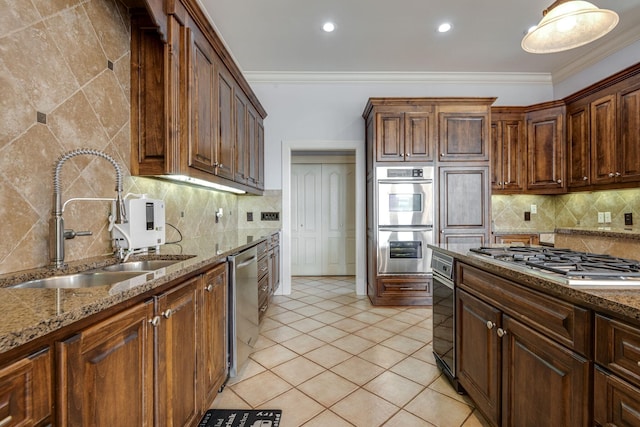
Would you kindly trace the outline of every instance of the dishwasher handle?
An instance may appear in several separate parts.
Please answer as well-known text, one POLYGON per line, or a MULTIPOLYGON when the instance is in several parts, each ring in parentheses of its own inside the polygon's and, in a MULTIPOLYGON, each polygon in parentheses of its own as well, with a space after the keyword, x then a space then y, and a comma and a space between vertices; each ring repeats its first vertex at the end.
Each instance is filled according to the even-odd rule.
POLYGON ((256 256, 252 256, 252 257, 236 265, 236 269, 238 269, 246 267, 251 264, 257 261, 257 257, 256 256))

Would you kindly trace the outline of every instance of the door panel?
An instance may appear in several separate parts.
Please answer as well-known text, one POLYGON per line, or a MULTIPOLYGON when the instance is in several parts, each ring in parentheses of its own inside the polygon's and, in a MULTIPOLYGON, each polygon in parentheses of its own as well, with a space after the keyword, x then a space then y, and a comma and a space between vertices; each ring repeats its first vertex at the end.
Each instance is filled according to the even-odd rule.
POLYGON ((321 239, 322 227, 319 209, 321 205, 322 172, 321 165, 302 165, 294 164, 291 169, 292 197, 292 240, 296 240, 295 246, 297 250, 296 256, 292 258, 292 275, 321 275, 321 266, 319 262, 321 255, 321 239))
MULTIPOLYGON (((322 164, 322 206, 320 210, 322 214, 323 229, 322 234, 323 238, 322 249, 323 247, 322 268, 323 274, 334 275, 355 275, 355 263, 347 260, 349 253, 349 241, 355 241, 355 220, 354 216, 355 210, 355 195, 353 191, 355 184, 355 164, 322 164)), ((352 254, 350 260, 355 260, 352 254)))

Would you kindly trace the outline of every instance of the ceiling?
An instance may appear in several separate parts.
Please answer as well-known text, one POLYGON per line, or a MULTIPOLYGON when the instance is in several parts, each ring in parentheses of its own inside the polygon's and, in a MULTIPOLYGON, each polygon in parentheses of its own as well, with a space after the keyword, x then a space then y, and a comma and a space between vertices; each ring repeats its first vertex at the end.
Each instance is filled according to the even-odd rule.
POLYGON ((598 61, 640 39, 640 0, 591 0, 599 7, 616 11, 620 17, 619 25, 608 35, 588 45, 565 52, 544 55, 525 53, 519 45, 527 28, 537 23, 553 0, 200 0, 243 72, 248 73, 433 73, 451 72, 522 73, 550 73, 556 81, 556 75, 569 75, 598 61), (453 27, 449 33, 438 33, 436 27, 444 21, 450 22, 453 27), (326 33, 320 28, 327 19, 337 24, 334 32, 326 33))

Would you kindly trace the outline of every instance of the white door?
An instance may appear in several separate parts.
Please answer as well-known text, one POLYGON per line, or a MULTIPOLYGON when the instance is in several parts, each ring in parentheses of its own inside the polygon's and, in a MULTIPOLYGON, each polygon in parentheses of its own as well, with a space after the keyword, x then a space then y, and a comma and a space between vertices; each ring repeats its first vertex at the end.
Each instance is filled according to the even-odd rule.
POLYGON ((355 269, 355 164, 322 164, 322 218, 323 240, 322 253, 323 275, 355 275, 355 269))
POLYGON ((319 261, 322 255, 322 225, 320 208, 321 204, 322 174, 322 165, 292 164, 291 171, 291 257, 291 275, 322 275, 322 267, 319 261))
POLYGON ((355 164, 292 164, 291 173, 291 216, 292 220, 291 241, 292 260, 291 265, 292 275, 355 275, 355 164))

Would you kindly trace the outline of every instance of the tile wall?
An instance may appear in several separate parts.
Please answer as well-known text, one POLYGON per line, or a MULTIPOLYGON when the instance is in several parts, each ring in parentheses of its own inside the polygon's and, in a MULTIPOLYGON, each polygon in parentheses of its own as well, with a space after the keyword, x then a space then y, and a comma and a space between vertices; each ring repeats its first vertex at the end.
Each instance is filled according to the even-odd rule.
MULTIPOLYGON (((167 222, 179 228, 184 237, 198 237, 238 227, 238 200, 245 197, 252 200, 242 205, 249 206, 260 198, 227 194, 145 178, 130 177, 130 31, 127 9, 116 0, 7 0, 0 19, 0 178, 0 274, 48 265, 48 224, 52 202, 52 174, 55 161, 64 152, 83 147, 101 150, 115 158, 123 167, 125 192, 146 193, 151 197, 165 199, 167 222), (225 213, 219 224, 215 223, 214 210, 221 207, 225 213)), ((66 241, 66 261, 107 254, 112 250, 106 223, 111 204, 107 202, 80 202, 68 204, 64 215, 66 228, 92 231, 94 235, 66 241)), ((78 156, 64 163, 61 173, 63 200, 73 197, 115 197, 115 175, 113 167, 104 159, 93 156, 78 156)), ((167 241, 176 240, 178 233, 168 226, 167 241)), ((267 202, 267 208, 275 210, 271 202, 267 202)))

